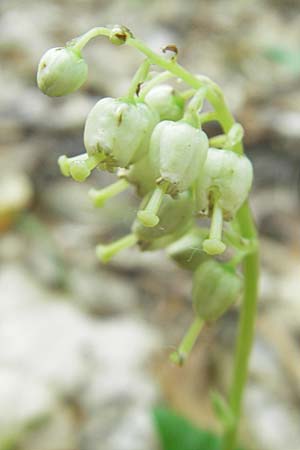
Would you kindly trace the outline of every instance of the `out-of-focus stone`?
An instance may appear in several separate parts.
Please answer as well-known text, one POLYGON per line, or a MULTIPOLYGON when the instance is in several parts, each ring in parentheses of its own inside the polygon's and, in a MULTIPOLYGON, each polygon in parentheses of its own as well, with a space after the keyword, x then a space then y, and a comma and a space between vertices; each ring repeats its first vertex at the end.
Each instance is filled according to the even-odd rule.
POLYGON ((136 288, 128 281, 106 271, 99 270, 95 272, 84 270, 78 270, 74 268, 68 275, 68 284, 70 292, 79 306, 90 313, 108 315, 118 313, 132 312, 138 306, 138 293, 136 288))
POLYGON ((18 441, 20 437, 25 431, 27 427, 37 424, 46 420, 56 406, 54 397, 48 387, 38 380, 33 377, 30 373, 22 372, 14 367, 6 367, 8 368, 1 368, 0 373, 0 400, 2 405, 0 419, 0 434, 1 432, 0 444, 9 441, 13 443, 18 441))
POLYGON ((8 228, 17 218, 19 214, 29 207, 33 197, 33 188, 29 179, 24 173, 11 172, 3 175, 0 180, 0 232, 8 228))
POLYGON ((27 178, 25 174, 14 172, 2 174, 0 181, 0 217, 12 214, 17 213, 25 209, 29 204, 32 199, 33 193, 32 186, 28 177, 27 178))
MULTIPOLYGON (((65 416, 63 412, 65 408, 70 407, 74 401, 89 424, 99 420, 99 430, 103 423, 103 411, 113 414, 108 428, 104 427, 103 432, 108 442, 114 442, 115 436, 124 434, 124 442, 133 442, 138 435, 143 441, 153 434, 149 410, 157 397, 157 389, 150 379, 145 369, 153 352, 158 348, 160 339, 156 331, 139 319, 121 319, 93 320, 79 311, 65 298, 51 292, 47 292, 33 280, 21 266, 14 264, 1 266, 0 275, 0 337, 2 344, 0 351, 0 367, 9 367, 12 372, 8 373, 5 368, 0 370, 0 380, 5 376, 12 379, 2 383, 4 397, 10 399, 10 414, 0 417, 0 429, 5 426, 5 416, 10 417, 10 422, 23 432, 15 438, 17 442, 28 442, 29 448, 41 448, 38 437, 49 436, 53 433, 62 437, 46 450, 71 449, 75 437, 72 417, 65 416), (40 411, 46 411, 45 424, 34 434, 28 432, 20 403, 23 398, 26 414, 38 418, 40 411), (143 426, 129 428, 123 423, 130 423, 134 410, 139 411, 138 415, 145 417, 143 426), (31 403, 31 397, 36 395, 37 401, 31 403), (28 381, 24 392, 24 378, 28 381), (63 419, 56 420, 61 414, 63 419), (7 389, 11 384, 13 389, 7 389)), ((95 434, 91 438, 95 445, 95 434)))
POLYGON ((256 383, 249 384, 246 394, 245 404, 247 419, 247 425, 253 439, 260 449, 268 450, 281 450, 284 448, 291 450, 298 450, 300 441, 299 418, 296 408, 291 406, 287 400, 269 391, 267 381, 263 386, 256 383))

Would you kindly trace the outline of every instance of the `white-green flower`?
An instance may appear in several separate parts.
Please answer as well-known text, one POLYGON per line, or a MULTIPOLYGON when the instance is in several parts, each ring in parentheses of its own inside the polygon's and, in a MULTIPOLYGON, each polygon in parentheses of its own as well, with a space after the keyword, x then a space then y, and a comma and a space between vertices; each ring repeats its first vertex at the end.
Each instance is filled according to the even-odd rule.
POLYGON ((209 238, 204 241, 203 246, 204 251, 211 255, 220 254, 224 252, 226 247, 222 241, 222 236, 223 220, 231 220, 247 198, 252 184, 253 173, 252 164, 246 156, 238 154, 230 150, 209 148, 206 161, 204 165, 203 172, 199 177, 196 189, 196 205, 198 213, 209 215, 211 219, 209 238))
POLYGON ((152 135, 150 145, 150 160, 157 173, 157 177, 170 186, 170 192, 180 192, 189 188, 196 180, 200 173, 206 158, 208 146, 208 140, 206 134, 202 131, 185 122, 161 121, 155 128, 152 135))
POLYGON ((198 211, 204 214, 209 214, 216 198, 219 206, 222 210, 224 219, 231 219, 247 198, 252 185, 253 175, 253 169, 250 160, 245 156, 229 150, 221 149, 209 148, 202 175, 198 180, 197 187, 197 207, 198 211))
POLYGON ((107 162, 112 167, 127 167, 141 159, 147 153, 149 141, 152 131, 159 119, 158 114, 147 105, 143 103, 136 104, 127 102, 121 99, 104 98, 97 103, 90 112, 86 121, 84 133, 84 143, 87 151, 90 156, 101 153, 104 156, 103 163, 107 162))
POLYGON ((176 91, 172 86, 168 85, 160 85, 154 87, 149 91, 145 97, 145 102, 158 112, 161 120, 168 120, 177 121, 183 117, 184 107, 184 101, 179 92, 176 91))
POLYGON ((67 95, 77 90, 86 81, 88 72, 88 67, 84 59, 82 58, 80 53, 71 47, 59 47, 48 50, 42 57, 38 66, 37 79, 37 83, 41 91, 48 96, 54 96, 54 97, 67 95))

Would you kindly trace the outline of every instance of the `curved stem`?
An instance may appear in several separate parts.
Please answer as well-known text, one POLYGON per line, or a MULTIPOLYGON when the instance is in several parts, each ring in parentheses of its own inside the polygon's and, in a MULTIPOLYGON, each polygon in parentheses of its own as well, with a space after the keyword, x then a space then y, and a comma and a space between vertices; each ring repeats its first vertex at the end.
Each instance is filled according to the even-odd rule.
POLYGON ((234 148, 234 147, 237 143, 242 142, 242 140, 244 136, 244 130, 240 123, 235 123, 228 132, 226 141, 224 145, 224 147, 229 149, 234 148))
MULTIPOLYGON (((153 51, 143 42, 131 36, 130 33, 127 33, 126 40, 124 35, 124 42, 130 46, 135 48, 148 57, 151 62, 173 74, 175 76, 183 80, 188 85, 197 90, 203 87, 208 87, 206 96, 208 100, 214 108, 218 116, 218 119, 225 133, 227 133, 235 122, 233 117, 227 106, 222 92, 218 85, 207 77, 203 76, 197 76, 193 75, 174 60, 168 60, 153 51)), ((98 36, 105 36, 111 38, 113 32, 109 28, 101 27, 96 27, 86 33, 73 41, 75 50, 81 51, 86 44, 92 39, 98 36)), ((234 150, 242 154, 242 143, 235 144, 234 150)))
POLYGON ((134 99, 138 92, 140 84, 144 82, 149 72, 149 71, 151 64, 149 60, 150 59, 145 59, 138 69, 135 74, 131 82, 128 92, 127 96, 130 100, 134 101, 134 99))
POLYGON ((198 112, 202 109, 203 105, 206 95, 207 89, 206 87, 202 87, 197 91, 196 92, 191 100, 188 105, 184 114, 183 119, 184 120, 198 128, 200 127, 200 123, 199 116, 198 112))
POLYGON ((87 44, 90 40, 94 38, 99 36, 103 36, 110 37, 112 31, 105 27, 94 27, 92 29, 80 36, 67 43, 67 45, 71 45, 75 47, 73 48, 81 53, 82 50, 87 44))
POLYGON ((203 87, 194 93, 193 97, 187 107, 187 109, 189 112, 193 112, 195 113, 202 109, 206 94, 206 89, 207 88, 203 87))
POLYGON ((161 83, 169 79, 174 77, 174 75, 168 71, 164 71, 164 72, 158 74, 148 81, 146 83, 142 88, 139 96, 140 100, 144 100, 145 97, 152 88, 161 83))
POLYGON ((200 114, 199 116, 199 120, 201 124, 203 124, 212 121, 217 121, 218 119, 217 115, 215 111, 208 111, 210 112, 205 112, 200 114))
POLYGON ((88 194, 92 201, 95 207, 102 207, 108 199, 109 199, 117 195, 127 189, 129 185, 128 181, 124 179, 120 179, 114 183, 102 189, 96 189, 92 188, 90 189, 88 194))
MULTIPOLYGON (((226 134, 230 130, 235 121, 227 106, 222 92, 218 85, 208 78, 203 76, 194 76, 175 61, 166 59, 157 54, 149 48, 141 41, 133 37, 129 37, 126 41, 127 44, 137 49, 143 53, 155 64, 174 74, 176 76, 180 78, 193 88, 198 90, 202 87, 208 87, 206 96, 208 100, 214 108, 218 116, 218 120, 226 134)), ((234 150, 242 154, 242 147, 241 142, 235 145, 234 150)))

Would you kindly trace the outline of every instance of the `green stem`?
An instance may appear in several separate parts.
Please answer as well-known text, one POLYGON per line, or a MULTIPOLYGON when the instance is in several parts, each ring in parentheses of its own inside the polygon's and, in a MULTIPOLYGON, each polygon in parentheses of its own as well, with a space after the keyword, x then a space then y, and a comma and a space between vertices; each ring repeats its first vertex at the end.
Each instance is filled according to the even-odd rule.
POLYGON ((226 141, 224 145, 224 147, 229 149, 234 148, 234 147, 237 143, 242 142, 244 135, 244 130, 240 123, 235 123, 228 132, 226 141))
POLYGON ((182 366, 194 346, 197 339, 203 327, 204 322, 201 318, 197 317, 193 322, 189 328, 177 350, 170 355, 170 360, 176 364, 182 366))
MULTIPOLYGON (((243 263, 244 281, 244 297, 240 316, 240 320, 237 340, 232 384, 229 395, 229 404, 235 419, 235 426, 225 431, 223 443, 223 450, 233 450, 235 447, 238 429, 238 425, 241 414, 242 405, 244 390, 246 385, 248 373, 249 359, 252 347, 254 335, 256 311, 257 307, 258 280, 259 278, 259 256, 257 248, 253 253, 248 254, 244 259, 243 263)), ((248 204, 244 204, 237 216, 242 234, 245 238, 255 240, 257 237, 256 228, 254 224, 248 204)))
POLYGON ((149 60, 150 59, 145 59, 138 69, 133 78, 131 82, 131 84, 128 91, 127 98, 132 101, 134 101, 135 96, 136 96, 139 89, 139 85, 144 82, 149 72, 149 71, 151 64, 149 60))
POLYGON ((205 112, 200 114, 199 116, 199 120, 201 124, 203 124, 212 121, 217 121, 218 119, 217 115, 215 111, 208 111, 210 112, 205 112))
MULTIPOLYGON (((180 95, 183 100, 189 100, 195 93, 195 89, 191 88, 192 89, 187 89, 186 91, 180 92, 180 95)), ((200 115, 199 116, 200 118, 200 115)))
POLYGON ((222 135, 216 135, 209 139, 209 144, 211 147, 218 148, 223 148, 226 142, 227 136, 224 134, 220 134, 222 135))
POLYGON ((191 100, 188 105, 184 114, 183 119, 184 120, 197 128, 201 127, 200 126, 199 115, 198 112, 202 109, 203 105, 206 95, 207 90, 204 86, 196 92, 191 100))
MULTIPOLYGON (((207 87, 207 98, 216 111, 220 123, 225 133, 228 133, 235 121, 227 106, 222 92, 218 85, 207 77, 203 76, 195 76, 180 65, 174 60, 168 60, 153 51, 143 42, 133 37, 128 33, 125 42, 130 46, 135 48, 147 56, 151 63, 156 65, 168 71, 188 84, 188 85, 197 90, 203 87, 207 87)), ((105 36, 111 38, 112 30, 102 27, 96 27, 91 30, 76 40, 75 48, 81 51, 85 45, 89 42, 89 40, 98 36, 105 36)), ((242 153, 242 144, 238 143, 233 150, 242 153)))
POLYGON ((140 100, 144 100, 145 97, 152 88, 161 83, 175 76, 171 73, 167 71, 163 71, 165 72, 160 73, 152 78, 151 80, 147 81, 145 85, 142 87, 141 92, 139 96, 140 100))
POLYGON ((109 244, 105 245, 99 244, 96 248, 96 254, 99 259, 104 263, 106 263, 114 256, 121 251, 132 246, 136 244, 138 239, 134 234, 129 234, 118 240, 109 244))
POLYGON ((82 50, 87 44, 90 40, 94 38, 99 36, 103 36, 110 37, 111 33, 111 30, 105 27, 94 27, 92 29, 80 36, 67 43, 67 45, 71 45, 75 47, 73 48, 81 53, 82 50))
POLYGON ((108 199, 109 199, 117 195, 127 189, 129 185, 128 181, 124 179, 120 179, 114 183, 102 189, 97 189, 91 188, 88 194, 92 201, 95 207, 102 207, 108 199))
POLYGON ((204 87, 202 88, 200 88, 197 92, 193 94, 193 97, 189 104, 188 103, 187 110, 195 113, 202 109, 203 105, 206 95, 206 88, 204 87))
POLYGON ((245 257, 247 253, 239 250, 237 250, 233 257, 229 260, 226 264, 227 267, 233 269, 231 270, 235 270, 240 263, 242 262, 245 257))

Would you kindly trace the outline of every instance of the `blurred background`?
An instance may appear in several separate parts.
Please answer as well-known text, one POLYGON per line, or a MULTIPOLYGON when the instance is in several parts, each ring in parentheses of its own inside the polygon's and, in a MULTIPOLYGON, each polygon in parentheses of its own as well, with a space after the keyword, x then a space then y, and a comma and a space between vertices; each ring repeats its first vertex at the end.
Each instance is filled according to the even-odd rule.
POLYGON ((235 115, 246 130, 245 145, 256 170, 251 202, 261 236, 262 272, 257 330, 242 425, 243 440, 250 450, 300 450, 300 226, 300 165, 300 5, 298 0, 235 0, 125 0, 0 0, 0 400, 0 450, 160 450, 151 415, 152 407, 163 403, 203 427, 219 429, 210 405, 209 391, 213 388, 225 393, 229 383, 238 310, 233 309, 216 324, 205 329, 190 359, 182 369, 175 368, 168 360, 169 353, 179 342, 192 317, 191 298, 191 275, 176 267, 162 252, 140 253, 134 249, 123 252, 105 267, 96 261, 94 247, 97 242, 107 242, 128 232, 138 206, 138 200, 133 190, 121 195, 99 210, 93 209, 87 196, 88 188, 106 185, 115 177, 98 172, 82 185, 61 176, 56 161, 60 154, 76 155, 83 151, 82 133, 85 119, 92 106, 103 96, 118 96, 124 93, 142 57, 135 50, 125 47, 115 48, 104 38, 92 41, 83 53, 89 65, 89 80, 80 91, 66 98, 50 99, 37 90, 35 79, 38 61, 47 48, 58 46, 94 26, 118 23, 124 24, 156 51, 173 42, 179 47, 179 61, 193 72, 208 75, 220 84, 235 115))

